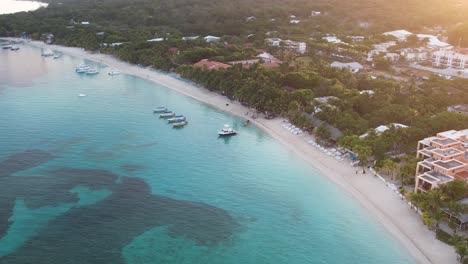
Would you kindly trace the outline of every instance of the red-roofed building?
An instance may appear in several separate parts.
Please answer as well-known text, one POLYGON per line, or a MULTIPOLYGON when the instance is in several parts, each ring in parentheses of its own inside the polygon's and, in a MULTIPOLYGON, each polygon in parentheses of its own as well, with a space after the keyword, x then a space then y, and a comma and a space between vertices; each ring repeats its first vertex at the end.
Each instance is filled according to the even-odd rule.
POLYGON ((213 61, 209 61, 208 59, 204 59, 200 61, 194 64, 193 63, 193 67, 203 68, 206 69, 211 70, 226 69, 231 67, 231 65, 226 64, 219 62, 213 61))

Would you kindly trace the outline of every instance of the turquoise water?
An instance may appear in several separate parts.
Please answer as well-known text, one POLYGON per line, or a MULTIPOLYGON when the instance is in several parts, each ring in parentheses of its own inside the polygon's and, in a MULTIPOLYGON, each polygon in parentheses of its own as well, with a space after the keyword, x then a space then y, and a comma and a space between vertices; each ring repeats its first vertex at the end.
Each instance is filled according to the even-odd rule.
POLYGON ((108 68, 101 68, 102 73, 93 77, 76 74, 73 68, 84 60, 64 55, 60 59, 42 58, 40 49, 23 45, 18 52, 0 50, 0 192, 0 264, 31 263, 274 263, 389 263, 415 263, 403 247, 354 200, 318 172, 254 126, 243 128, 241 120, 165 88, 142 79, 125 75, 107 76, 108 68), (152 114, 152 109, 163 105, 189 118, 189 125, 181 129, 173 129, 164 121, 152 114), (238 130, 240 135, 228 139, 218 138, 216 133, 226 122, 238 130), (77 97, 82 92, 87 97, 77 97))

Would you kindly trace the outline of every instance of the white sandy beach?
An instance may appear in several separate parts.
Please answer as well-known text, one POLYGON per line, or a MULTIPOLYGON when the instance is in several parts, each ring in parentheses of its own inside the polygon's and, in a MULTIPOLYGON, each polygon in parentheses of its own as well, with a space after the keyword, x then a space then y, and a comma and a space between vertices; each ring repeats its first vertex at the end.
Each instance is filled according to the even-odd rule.
MULTIPOLYGON (((406 248, 418 263, 428 263, 445 264, 458 263, 454 249, 435 238, 435 234, 427 229, 423 224, 418 214, 414 211, 389 188, 381 181, 370 173, 364 174, 355 174, 355 168, 351 167, 348 162, 336 160, 306 143, 312 136, 302 135, 294 135, 282 127, 282 119, 267 120, 262 118, 250 119, 252 123, 259 127, 283 144, 293 153, 298 155, 338 185, 352 197, 356 199, 406 248)), ((46 45, 42 42, 32 41, 28 44, 40 47, 46 47, 70 55, 103 63, 124 73, 147 79, 212 106, 240 117, 246 118, 245 113, 253 111, 236 102, 232 102, 225 97, 159 72, 126 63, 108 55, 90 53, 78 48, 66 47, 54 45, 46 45)))

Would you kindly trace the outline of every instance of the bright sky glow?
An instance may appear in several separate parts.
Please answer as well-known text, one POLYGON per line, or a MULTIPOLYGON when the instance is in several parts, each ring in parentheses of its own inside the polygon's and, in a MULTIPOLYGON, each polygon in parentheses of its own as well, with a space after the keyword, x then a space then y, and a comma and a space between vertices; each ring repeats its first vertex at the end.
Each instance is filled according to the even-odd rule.
POLYGON ((25 11, 32 11, 37 9, 43 6, 45 7, 49 4, 32 1, 26 1, 6 0, 0 0, 0 14, 7 14, 25 11))

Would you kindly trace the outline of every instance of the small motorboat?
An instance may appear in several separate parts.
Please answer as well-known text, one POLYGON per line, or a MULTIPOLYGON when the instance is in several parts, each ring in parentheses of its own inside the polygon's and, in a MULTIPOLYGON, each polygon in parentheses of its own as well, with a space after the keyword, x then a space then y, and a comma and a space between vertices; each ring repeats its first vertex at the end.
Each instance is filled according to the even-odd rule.
POLYGON ((94 75, 99 74, 99 71, 98 70, 94 68, 91 68, 87 70, 86 73, 88 75, 94 75))
POLYGON ((221 136, 232 136, 237 134, 237 132, 235 131, 226 124, 222 130, 218 131, 218 135, 221 136))
POLYGON ((2 49, 11 49, 13 46, 10 44, 4 44, 3 46, 2 44, 2 49))
POLYGON ((13 46, 9 49, 12 51, 16 51, 20 49, 19 46, 13 45, 15 46, 13 46))
POLYGON ((160 114, 159 113, 160 118, 165 118, 174 117, 175 115, 175 113, 171 111, 168 111, 164 112, 160 114))
POLYGON ((53 56, 53 59, 59 59, 61 56, 62 55, 56 54, 53 56))
POLYGON ((185 117, 182 115, 177 115, 172 118, 169 118, 168 121, 170 123, 175 123, 179 122, 186 121, 186 117, 185 117))
POLYGON ((88 95, 81 93, 80 94, 79 92, 78 97, 85 97, 88 95))
POLYGON ((75 68, 75 71, 78 73, 85 73, 91 68, 85 64, 81 64, 79 65, 75 68))
POLYGON ((173 123, 173 128, 182 127, 187 125, 189 123, 186 121, 183 121, 179 122, 173 123))
POLYGON ((159 107, 155 109, 154 108, 153 113, 161 113, 166 112, 169 110, 165 107, 159 107))
POLYGON ((248 120, 244 122, 243 126, 245 127, 249 125, 250 124, 250 120, 248 120))

